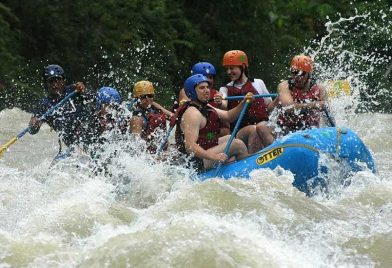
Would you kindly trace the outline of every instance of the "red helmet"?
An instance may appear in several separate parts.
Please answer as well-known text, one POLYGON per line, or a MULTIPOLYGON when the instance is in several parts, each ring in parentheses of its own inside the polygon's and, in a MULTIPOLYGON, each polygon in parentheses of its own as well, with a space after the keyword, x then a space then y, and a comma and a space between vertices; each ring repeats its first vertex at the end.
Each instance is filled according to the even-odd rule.
POLYGON ((248 62, 248 58, 244 51, 238 50, 232 50, 225 53, 223 59, 223 67, 230 66, 242 66, 243 63, 247 67, 249 66, 248 62))
POLYGON ((313 70, 313 61, 309 56, 301 55, 296 55, 292 60, 290 65, 291 69, 298 70, 308 73, 311 73, 313 70))

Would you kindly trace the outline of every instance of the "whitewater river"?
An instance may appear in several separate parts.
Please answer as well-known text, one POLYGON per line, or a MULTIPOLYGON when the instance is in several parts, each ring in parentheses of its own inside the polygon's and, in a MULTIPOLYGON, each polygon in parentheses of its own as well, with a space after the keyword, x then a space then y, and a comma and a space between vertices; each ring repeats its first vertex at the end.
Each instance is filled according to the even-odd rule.
MULTIPOLYGON (((290 185, 294 177, 288 172, 267 170, 255 172, 250 180, 233 179, 228 181, 216 179, 201 183, 192 182, 189 178, 191 171, 164 163, 146 163, 147 155, 132 156, 122 151, 109 169, 111 176, 97 175, 91 171, 88 159, 82 157, 69 159, 50 168, 50 164, 58 149, 56 135, 45 126, 35 137, 28 134, 11 147, 0 160, 0 267, 392 267, 392 138, 392 115, 384 114, 353 115, 345 120, 338 120, 338 124, 346 126, 357 132, 374 155, 378 169, 377 175, 365 171, 353 175, 353 183, 346 188, 336 188, 329 197, 319 196, 309 198, 290 185), (118 185, 125 180, 126 184, 118 185)), ((0 112, 0 145, 25 128, 30 115, 16 108, 0 112)))

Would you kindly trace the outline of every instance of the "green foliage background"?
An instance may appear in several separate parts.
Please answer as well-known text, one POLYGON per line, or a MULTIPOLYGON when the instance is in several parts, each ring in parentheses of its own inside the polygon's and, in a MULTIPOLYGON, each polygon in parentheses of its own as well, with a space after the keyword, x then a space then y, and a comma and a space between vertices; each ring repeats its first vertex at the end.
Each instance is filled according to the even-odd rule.
MULTIPOLYGON (((218 68, 219 73, 216 87, 224 83, 224 71, 220 66, 222 56, 227 50, 238 49, 246 51, 250 59, 251 69, 251 76, 262 78, 266 83, 270 91, 274 91, 279 81, 285 77, 290 59, 293 55, 302 52, 311 40, 320 40, 326 33, 325 22, 351 16, 360 11, 367 12, 381 8, 390 9, 391 1, 369 1, 275 0, 256 1, 252 0, 218 0, 214 1, 176 0, 99 0, 95 1, 81 0, 60 1, 56 0, 3 0, 0 4, 0 109, 18 106, 29 111, 45 93, 41 84, 41 69, 47 64, 56 63, 64 67, 69 82, 83 81, 94 90, 104 85, 117 87, 125 97, 131 91, 133 83, 141 79, 147 79, 155 83, 159 92, 159 101, 169 106, 172 98, 190 72, 191 65, 199 61, 210 61, 218 68)), ((374 88, 382 84, 383 88, 390 88, 390 75, 385 77, 386 70, 377 70, 372 78, 378 82, 374 88)), ((392 111, 391 98, 383 96, 371 109, 388 112, 392 111)), ((390 37, 380 36, 367 48, 374 49, 385 47, 390 37)), ((382 50, 381 54, 386 57, 391 56, 391 51, 382 50)))

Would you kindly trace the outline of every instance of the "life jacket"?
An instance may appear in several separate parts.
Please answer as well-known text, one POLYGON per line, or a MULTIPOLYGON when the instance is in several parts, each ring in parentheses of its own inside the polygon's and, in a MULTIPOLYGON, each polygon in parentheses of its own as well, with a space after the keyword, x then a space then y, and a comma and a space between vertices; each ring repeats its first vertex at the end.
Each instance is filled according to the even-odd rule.
MULTIPOLYGON (((267 121, 269 114, 267 110, 267 106, 263 98, 258 98, 251 104, 246 112, 242 121, 240 127, 241 128, 248 125, 253 125, 258 123, 261 121, 267 121)), ((228 90, 228 96, 245 96, 249 91, 255 95, 259 94, 256 89, 252 86, 253 79, 249 79, 240 89, 234 86, 226 85, 226 87, 228 90)), ((237 106, 241 101, 228 101, 228 110, 229 110, 237 106)), ((231 130, 233 130, 235 124, 231 124, 231 130)))
POLYGON ((175 137, 176 145, 179 151, 186 154, 184 133, 181 129, 181 123, 182 117, 185 111, 190 107, 194 107, 198 109, 203 116, 207 119, 207 123, 203 128, 199 130, 198 140, 195 142, 204 149, 207 150, 217 145, 218 145, 218 139, 220 131, 220 119, 217 112, 212 108, 208 106, 201 106, 191 101, 179 107, 176 112, 171 119, 170 126, 173 127, 176 125, 176 130, 175 137))
POLYGON ((159 128, 162 132, 166 132, 166 116, 161 111, 152 107, 146 110, 136 109, 133 113, 134 116, 140 116, 144 119, 143 130, 141 136, 141 138, 147 142, 148 146, 147 150, 154 155, 157 149, 157 143, 160 139, 156 136, 156 132, 159 128))
MULTIPOLYGON (((294 111, 286 112, 280 115, 278 119, 278 125, 284 128, 288 131, 295 131, 307 129, 314 127, 319 127, 320 121, 320 112, 315 109, 307 109, 298 112, 294 111)), ((320 89, 315 81, 311 80, 310 89, 306 91, 295 87, 289 79, 289 88, 294 102, 299 103, 305 103, 317 101, 321 101, 320 89)))
MULTIPOLYGON (((68 146, 79 144, 87 145, 95 142, 99 135, 99 124, 97 119, 94 114, 94 109, 92 104, 95 99, 95 95, 90 92, 86 92, 82 94, 77 94, 71 98, 60 107, 46 117, 41 121, 46 123, 57 132, 61 140, 68 146)), ((37 107, 33 111, 33 115, 38 118, 55 105, 59 103, 64 97, 73 92, 75 89, 74 85, 64 86, 64 93, 60 96, 55 97, 49 96, 43 98, 37 107)), ((34 134, 38 132, 39 128, 35 129, 31 129, 29 133, 34 134)))

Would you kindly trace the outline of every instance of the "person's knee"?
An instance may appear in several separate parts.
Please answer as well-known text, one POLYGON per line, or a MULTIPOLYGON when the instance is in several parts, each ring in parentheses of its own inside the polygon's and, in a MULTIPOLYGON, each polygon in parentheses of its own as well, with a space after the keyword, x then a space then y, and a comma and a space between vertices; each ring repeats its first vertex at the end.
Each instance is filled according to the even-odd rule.
POLYGON ((236 138, 236 139, 233 140, 233 148, 234 148, 239 151, 247 151, 247 148, 245 144, 242 140, 236 138))
POLYGON ((264 135, 268 133, 271 133, 271 128, 269 127, 265 124, 258 124, 256 127, 256 132, 260 135, 264 134, 262 135, 264 135))

